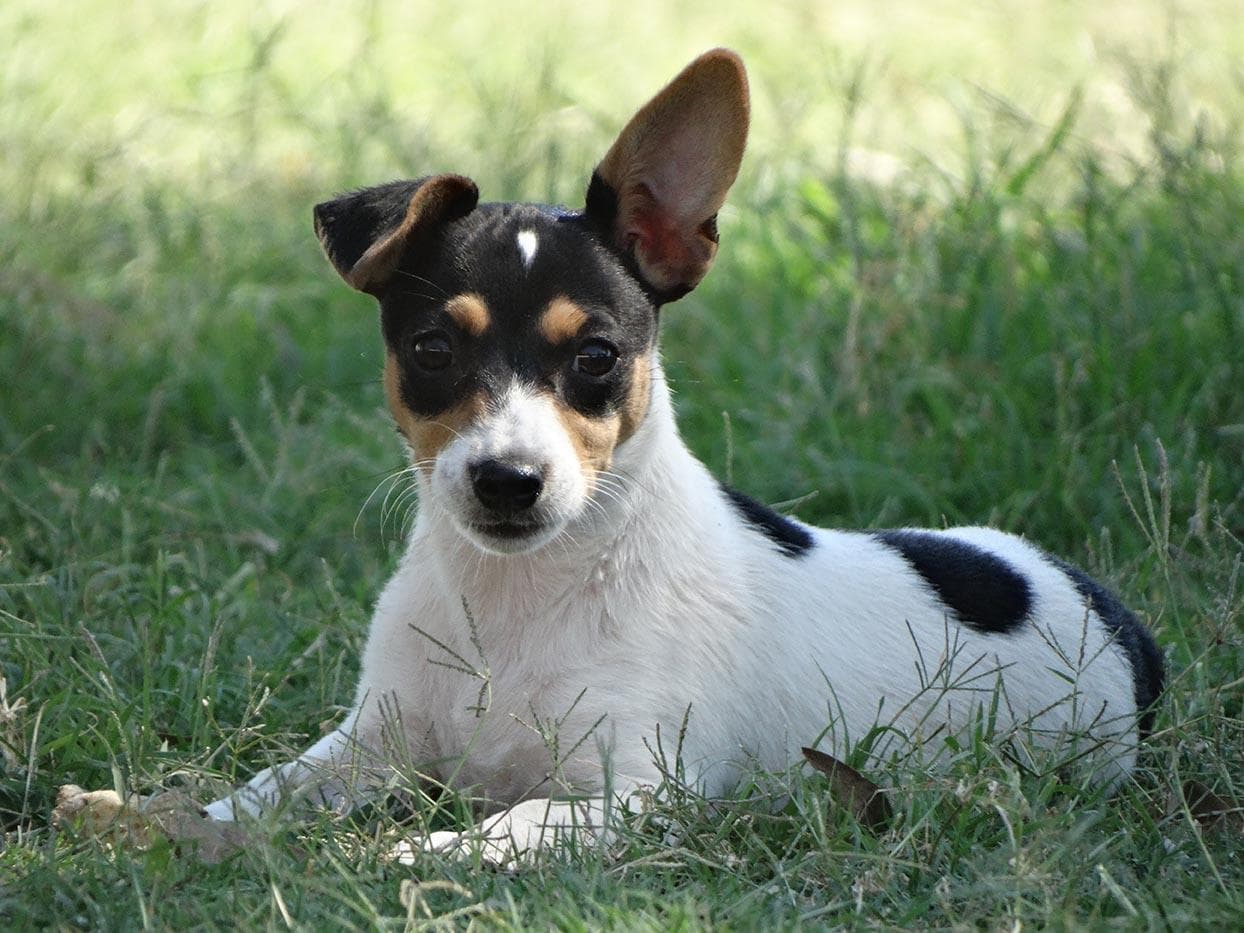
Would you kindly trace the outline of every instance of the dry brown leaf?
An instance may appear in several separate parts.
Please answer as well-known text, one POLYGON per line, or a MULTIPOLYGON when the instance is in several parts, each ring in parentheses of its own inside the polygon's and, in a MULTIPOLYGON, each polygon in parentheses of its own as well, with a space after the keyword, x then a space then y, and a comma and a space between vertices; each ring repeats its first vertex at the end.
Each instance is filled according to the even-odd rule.
POLYGON ((176 791, 167 791, 147 799, 142 814, 181 850, 191 852, 205 863, 216 864, 245 847, 251 841, 251 834, 245 826, 237 823, 216 821, 208 818, 199 805, 184 794, 176 791))
POLYGON ((1231 829, 1237 831, 1244 831, 1244 804, 1237 800, 1233 800, 1216 794, 1209 786, 1199 781, 1190 779, 1183 783, 1181 789, 1183 798, 1192 817, 1204 826, 1231 829))
POLYGON ((77 785, 70 784, 60 786, 52 818, 57 825, 70 827, 83 834, 102 838, 109 841, 128 842, 144 847, 150 844, 145 820, 113 790, 86 791, 77 785))
POLYGON ((814 769, 827 777, 831 794, 836 802, 851 812, 859 823, 874 831, 886 828, 892 820, 892 808, 879 786, 852 768, 826 753, 816 749, 805 747, 801 749, 805 758, 814 769))
POLYGON ((249 833, 241 825, 210 820, 193 800, 178 791, 168 791, 148 797, 133 795, 124 801, 114 790, 86 791, 75 785, 63 785, 59 791, 52 819, 59 825, 71 826, 80 832, 98 837, 112 845, 128 845, 140 849, 147 849, 159 838, 167 839, 182 852, 193 855, 207 864, 218 863, 241 849, 249 840, 249 833))

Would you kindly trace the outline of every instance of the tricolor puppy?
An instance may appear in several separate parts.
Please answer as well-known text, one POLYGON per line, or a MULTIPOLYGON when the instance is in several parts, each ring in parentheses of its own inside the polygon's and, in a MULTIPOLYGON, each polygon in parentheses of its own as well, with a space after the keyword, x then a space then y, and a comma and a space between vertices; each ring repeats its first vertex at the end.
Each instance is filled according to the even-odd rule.
POLYGON ((743 772, 787 767, 815 742, 835 754, 868 737, 876 757, 916 748, 931 757, 950 735, 990 714, 998 733, 1028 748, 1077 738, 1081 759, 1107 784, 1128 774, 1163 680, 1160 656, 1142 626, 1102 586, 1019 537, 984 528, 847 532, 808 527, 716 482, 679 438, 657 348, 659 310, 699 284, 717 252, 716 216, 739 169, 750 115, 745 72, 736 54, 718 49, 696 59, 630 121, 589 180, 583 210, 479 202, 476 184, 458 175, 440 175, 358 191, 316 207, 316 227, 328 257, 347 283, 378 298, 386 351, 384 382, 389 406, 410 451, 420 508, 405 556, 375 607, 353 712, 298 760, 270 769, 208 809, 219 820, 267 811, 290 796, 347 808, 389 780, 395 755, 414 762, 432 781, 471 791, 487 818, 472 834, 437 833, 425 844, 441 848, 482 843, 495 861, 536 850, 574 823, 598 829, 609 802, 658 784, 671 763, 654 754, 658 738, 691 784, 710 796, 728 793, 743 772))

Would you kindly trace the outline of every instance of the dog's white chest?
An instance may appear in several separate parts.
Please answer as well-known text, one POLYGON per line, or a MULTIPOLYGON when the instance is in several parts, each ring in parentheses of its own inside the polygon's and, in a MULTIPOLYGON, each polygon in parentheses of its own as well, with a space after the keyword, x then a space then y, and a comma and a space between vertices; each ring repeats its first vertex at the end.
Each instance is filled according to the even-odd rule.
POLYGON ((510 801, 547 794, 554 788, 592 787, 599 784, 601 751, 611 732, 608 710, 609 683, 594 672, 572 664, 565 667, 534 667, 523 671, 510 667, 471 672, 445 667, 428 675, 429 696, 423 707, 435 748, 436 776, 448 785, 494 801, 510 801), (596 680, 596 688, 573 687, 596 680))

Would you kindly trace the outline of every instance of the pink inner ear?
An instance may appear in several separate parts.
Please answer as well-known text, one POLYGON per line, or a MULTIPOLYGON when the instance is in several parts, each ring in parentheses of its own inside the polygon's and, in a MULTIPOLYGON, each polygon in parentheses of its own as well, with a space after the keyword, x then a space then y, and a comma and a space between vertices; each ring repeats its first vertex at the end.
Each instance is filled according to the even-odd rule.
POLYGON ((626 238, 634 243, 637 259, 641 270, 653 285, 662 289, 669 289, 701 278, 713 256, 714 246, 695 225, 695 221, 684 221, 664 209, 643 184, 632 196, 625 222, 626 238))
POLYGON ((691 230, 707 215, 716 213, 733 178, 733 171, 724 181, 719 175, 719 165, 723 160, 718 152, 712 151, 716 140, 695 134, 695 127, 680 126, 657 141, 650 143, 660 154, 659 160, 652 160, 647 166, 646 184, 654 202, 661 205, 675 223, 680 223, 691 230))

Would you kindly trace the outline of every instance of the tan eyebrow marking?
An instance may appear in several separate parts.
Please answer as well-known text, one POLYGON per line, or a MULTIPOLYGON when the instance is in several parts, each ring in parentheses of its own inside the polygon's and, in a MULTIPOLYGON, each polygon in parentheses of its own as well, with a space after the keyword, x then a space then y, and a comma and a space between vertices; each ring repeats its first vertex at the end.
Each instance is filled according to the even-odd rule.
POLYGON ((541 316, 539 328, 544 337, 552 344, 556 345, 564 343, 575 338, 588 320, 588 314, 579 306, 566 297, 556 297, 548 306, 541 316))
POLYGON ((490 325, 491 319, 489 309, 481 297, 473 293, 464 293, 451 298, 446 305, 446 312, 463 330, 472 336, 478 337, 484 333, 490 325))

